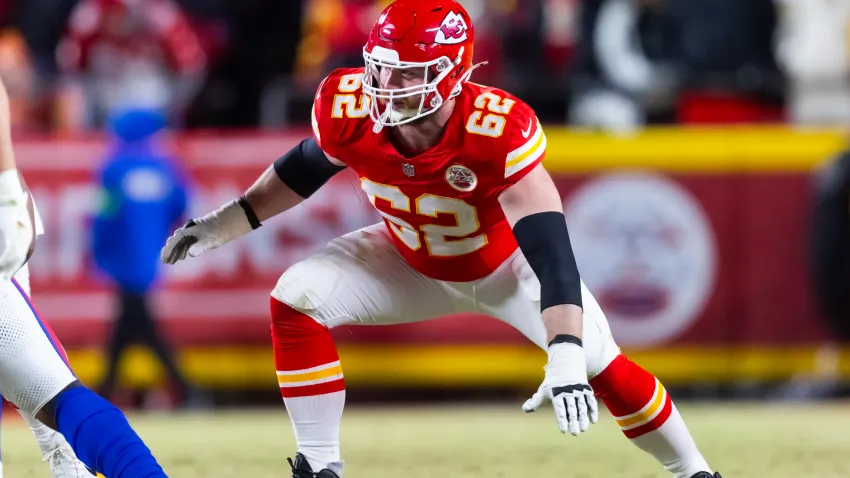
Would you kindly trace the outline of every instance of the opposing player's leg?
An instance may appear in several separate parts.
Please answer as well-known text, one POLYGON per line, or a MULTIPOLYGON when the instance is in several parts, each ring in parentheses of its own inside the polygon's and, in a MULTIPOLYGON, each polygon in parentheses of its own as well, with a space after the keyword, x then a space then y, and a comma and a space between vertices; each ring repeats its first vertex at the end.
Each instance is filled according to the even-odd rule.
POLYGON ((130 427, 121 411, 82 385, 76 378, 63 356, 60 348, 45 327, 23 290, 13 281, 0 282, 0 387, 6 398, 24 412, 33 416, 64 435, 79 458, 90 467, 99 471, 110 478, 129 477, 162 477, 166 476, 141 440, 130 427))
POLYGON ((313 477, 313 473, 326 469, 337 474, 341 468, 339 444, 339 429, 345 398, 345 387, 342 369, 330 329, 341 324, 380 325, 419 321, 453 312, 451 302, 442 284, 415 272, 396 251, 383 224, 378 224, 338 238, 309 258, 294 265, 283 274, 271 296, 271 328, 278 379, 284 401, 293 424, 299 453, 293 466, 294 477, 313 477))
POLYGON ((40 421, 22 410, 18 410, 20 414, 31 430, 41 451, 43 460, 48 463, 53 477, 79 478, 90 477, 96 475, 80 461, 63 435, 44 424, 40 421))
MULTIPOLYGON (((614 416, 623 433, 637 446, 652 455, 676 478, 710 478, 714 475, 698 449, 675 405, 659 380, 620 353, 611 333, 606 317, 590 291, 582 283, 583 321, 583 341, 590 385, 614 416)), ((546 348, 546 331, 541 319, 539 302, 540 294, 539 283, 522 255, 518 253, 493 274, 477 283, 475 291, 480 311, 511 324, 541 348, 546 348)))
MULTIPOLYGON (((25 411, 18 409, 19 413, 30 428, 42 453, 43 459, 49 464, 53 477, 73 478, 92 476, 92 472, 85 467, 78 459, 62 434, 45 425, 25 411)), ((25 264, 14 276, 21 290, 27 297, 31 297, 30 286, 30 276, 28 264, 25 264)), ((67 357, 61 344, 46 322, 44 322, 45 331, 52 337, 59 351, 67 363, 67 357)))

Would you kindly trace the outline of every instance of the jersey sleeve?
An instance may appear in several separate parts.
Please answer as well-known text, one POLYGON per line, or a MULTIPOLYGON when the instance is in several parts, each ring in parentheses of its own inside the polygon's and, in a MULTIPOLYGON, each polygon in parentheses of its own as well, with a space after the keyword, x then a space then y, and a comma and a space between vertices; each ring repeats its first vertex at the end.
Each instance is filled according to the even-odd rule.
POLYGON ((368 121, 368 111, 363 109, 365 105, 359 86, 359 82, 362 77, 362 71, 353 70, 336 70, 323 80, 318 89, 313 104, 311 115, 311 122, 314 137, 319 145, 326 154, 348 164, 351 145, 363 133, 364 125, 364 118, 368 121))
POLYGON ((502 189, 506 188, 520 180, 538 164, 543 160, 546 152, 546 137, 540 124, 533 110, 524 103, 517 101, 511 112, 506 116, 507 120, 503 136, 504 140, 499 149, 500 155, 504 161, 504 184, 502 189))

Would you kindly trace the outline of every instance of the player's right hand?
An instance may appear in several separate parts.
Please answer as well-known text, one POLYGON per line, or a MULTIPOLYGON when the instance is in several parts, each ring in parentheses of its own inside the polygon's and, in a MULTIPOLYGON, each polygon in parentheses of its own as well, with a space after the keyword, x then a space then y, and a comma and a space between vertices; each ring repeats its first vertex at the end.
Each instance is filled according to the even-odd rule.
POLYGON ((196 218, 189 221, 182 227, 178 229, 167 240, 165 245, 161 251, 161 261, 168 264, 173 264, 188 257, 196 257, 209 250, 214 249, 243 235, 252 230, 251 226, 241 206, 235 200, 200 218, 196 218))
POLYGON ((193 219, 188 221, 185 225, 177 229, 172 236, 168 238, 165 245, 161 251, 161 261, 168 264, 173 264, 180 260, 184 260, 188 256, 195 257, 209 250, 219 247, 222 243, 211 230, 212 228, 207 224, 202 222, 198 219, 193 219))
POLYGON ((537 392, 523 404, 523 410, 527 413, 537 411, 547 400, 552 402, 560 432, 576 435, 588 430, 590 424, 598 422, 598 405, 587 379, 586 360, 582 346, 571 343, 555 343, 548 348, 549 360, 545 368, 545 377, 537 392))
POLYGON ((34 226, 31 220, 28 206, 29 194, 22 188, 17 170, 13 169, 0 173, 0 280, 7 281, 23 266, 27 259, 34 237, 34 226))

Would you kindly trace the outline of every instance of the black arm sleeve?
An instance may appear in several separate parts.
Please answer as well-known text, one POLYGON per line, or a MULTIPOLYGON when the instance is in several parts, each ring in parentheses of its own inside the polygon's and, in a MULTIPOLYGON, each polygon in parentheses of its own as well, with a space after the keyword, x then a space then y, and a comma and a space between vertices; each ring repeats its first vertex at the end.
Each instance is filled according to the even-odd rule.
POLYGON ((274 162, 274 168, 280 180, 301 197, 306 199, 314 193, 332 177, 337 173, 345 168, 331 163, 313 137, 304 140, 283 156, 274 162))
POLYGON ((541 288, 541 311, 555 305, 572 304, 582 307, 581 286, 580 277, 571 245, 564 215, 559 212, 541 212, 524 217, 515 224, 513 231, 519 247, 539 280, 541 288))

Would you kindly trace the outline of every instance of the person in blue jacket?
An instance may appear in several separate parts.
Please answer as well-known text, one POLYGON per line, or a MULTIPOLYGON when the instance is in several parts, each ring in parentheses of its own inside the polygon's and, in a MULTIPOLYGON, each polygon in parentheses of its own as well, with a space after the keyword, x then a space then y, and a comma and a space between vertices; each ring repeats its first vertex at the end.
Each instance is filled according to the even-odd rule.
POLYGON ((114 389, 118 362, 122 353, 130 344, 138 343, 150 347, 164 367, 183 400, 188 399, 189 385, 175 364, 169 346, 158 331, 148 303, 149 296, 158 279, 160 249, 172 230, 185 215, 187 204, 187 188, 185 179, 172 158, 159 151, 158 138, 166 127, 166 117, 156 110, 130 109, 115 113, 109 121, 114 143, 99 175, 100 207, 94 220, 92 241, 93 255, 97 267, 113 281, 118 291, 120 307, 109 344, 107 371, 99 392, 107 398, 114 389))

